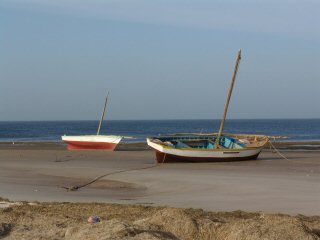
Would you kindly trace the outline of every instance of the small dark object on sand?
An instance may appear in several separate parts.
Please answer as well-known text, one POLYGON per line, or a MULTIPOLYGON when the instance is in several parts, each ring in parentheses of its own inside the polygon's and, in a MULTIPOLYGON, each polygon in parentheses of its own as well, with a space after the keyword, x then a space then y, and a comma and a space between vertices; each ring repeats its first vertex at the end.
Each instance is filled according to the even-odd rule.
POLYGON ((100 217, 96 216, 90 216, 88 219, 88 223, 94 224, 97 223, 101 222, 101 221, 100 217))
POLYGON ((5 236, 9 234, 12 228, 12 225, 7 223, 1 223, 0 226, 0 239, 5 236))

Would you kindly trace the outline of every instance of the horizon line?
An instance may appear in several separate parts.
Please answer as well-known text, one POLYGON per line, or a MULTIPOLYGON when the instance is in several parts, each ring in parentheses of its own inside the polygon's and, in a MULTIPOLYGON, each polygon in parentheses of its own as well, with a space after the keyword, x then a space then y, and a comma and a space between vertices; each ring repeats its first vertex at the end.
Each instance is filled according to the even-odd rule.
MULTIPOLYGON (((176 118, 178 119, 107 119, 103 121, 109 121, 187 121, 200 120, 204 120, 221 121, 221 119, 200 118, 196 119, 191 119, 186 118, 182 119, 176 118)), ((230 118, 225 120, 320 120, 320 118, 318 117, 312 117, 310 118, 230 118)), ((46 119, 48 120, 0 120, 0 122, 66 122, 71 121, 69 122, 82 121, 100 121, 99 119, 95 119, 75 120, 50 120, 46 119)))

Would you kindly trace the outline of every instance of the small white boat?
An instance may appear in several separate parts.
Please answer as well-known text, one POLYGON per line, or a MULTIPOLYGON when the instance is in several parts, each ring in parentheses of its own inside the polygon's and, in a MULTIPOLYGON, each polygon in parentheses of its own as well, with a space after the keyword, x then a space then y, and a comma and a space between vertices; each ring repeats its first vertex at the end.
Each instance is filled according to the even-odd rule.
POLYGON ((83 135, 81 136, 62 136, 62 140, 66 143, 68 144, 68 150, 102 150, 113 151, 117 146, 119 144, 123 137, 122 136, 106 135, 83 135))
POLYGON ((67 145, 68 150, 100 150, 111 151, 115 150, 115 149, 120 142, 124 136, 105 135, 100 135, 102 124, 104 117, 107 104, 109 95, 109 92, 108 94, 105 101, 104 107, 99 125, 97 133, 97 135, 90 135, 68 136, 62 136, 62 139, 67 145))

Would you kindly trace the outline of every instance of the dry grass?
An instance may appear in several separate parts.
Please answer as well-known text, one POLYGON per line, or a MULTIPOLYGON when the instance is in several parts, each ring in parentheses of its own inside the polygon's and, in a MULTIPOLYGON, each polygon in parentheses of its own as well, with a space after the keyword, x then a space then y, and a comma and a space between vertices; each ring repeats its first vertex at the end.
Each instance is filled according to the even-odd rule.
POLYGON ((242 211, 213 213, 197 209, 184 209, 127 205, 89 203, 85 204, 65 203, 44 203, 33 205, 25 203, 0 210, 0 237, 6 237, 6 239, 93 239, 184 239, 210 239, 237 240, 244 239, 248 240, 269 239, 289 240, 300 239, 320 239, 320 217, 293 216, 276 214, 247 213, 242 211), (86 223, 90 215, 97 215, 101 217, 101 223, 95 224, 86 223))
POLYGON ((4 198, 0 197, 0 201, 10 201, 6 198, 4 198))

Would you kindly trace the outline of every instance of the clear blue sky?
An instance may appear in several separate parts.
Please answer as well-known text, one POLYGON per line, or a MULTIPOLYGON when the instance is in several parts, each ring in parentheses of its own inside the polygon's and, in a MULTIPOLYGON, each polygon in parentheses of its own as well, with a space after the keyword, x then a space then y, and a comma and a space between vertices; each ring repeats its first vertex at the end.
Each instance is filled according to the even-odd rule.
POLYGON ((108 119, 219 119, 222 115, 238 49, 242 48, 243 56, 230 106, 229 118, 320 118, 320 30, 319 0, 264 0, 227 0, 223 1, 195 0, 85 0, 1 0, 0 8, 0 120, 76 120, 99 119, 106 92, 111 91, 108 119))

